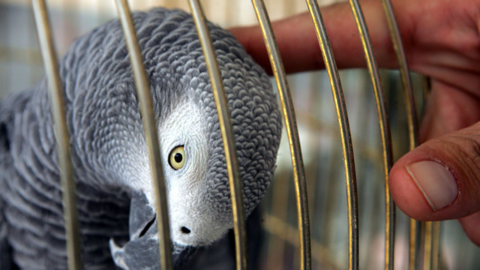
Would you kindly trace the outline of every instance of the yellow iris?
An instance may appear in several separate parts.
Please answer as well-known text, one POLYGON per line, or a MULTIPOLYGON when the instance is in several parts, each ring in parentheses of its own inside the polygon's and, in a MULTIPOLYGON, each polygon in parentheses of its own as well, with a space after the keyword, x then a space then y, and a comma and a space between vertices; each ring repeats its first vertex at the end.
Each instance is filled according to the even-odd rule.
POLYGON ((185 155, 184 146, 177 146, 170 152, 169 157, 169 163, 171 167, 175 170, 179 170, 179 169, 183 168, 183 167, 185 163, 185 155))

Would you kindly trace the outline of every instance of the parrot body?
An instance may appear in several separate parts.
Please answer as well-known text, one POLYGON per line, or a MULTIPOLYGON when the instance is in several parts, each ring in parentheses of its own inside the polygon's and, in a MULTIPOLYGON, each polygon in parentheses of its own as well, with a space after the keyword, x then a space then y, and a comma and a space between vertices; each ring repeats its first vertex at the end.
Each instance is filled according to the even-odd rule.
MULTIPOLYGON (((159 269, 158 240, 151 175, 141 116, 129 59, 120 23, 115 19, 75 41, 59 64, 59 70, 65 92, 66 111, 74 165, 84 269, 159 269)), ((178 270, 196 253, 214 252, 221 243, 232 226, 231 202, 222 139, 214 100, 203 54, 191 16, 182 11, 159 8, 147 12, 132 13, 150 85, 157 123, 167 191, 171 233, 174 250, 174 260, 178 270)), ((45 78, 38 86, 0 101, 0 269, 67 269, 67 260, 61 188, 54 131, 48 98, 47 83, 45 78)), ((246 53, 232 35, 216 26, 209 24, 224 83, 232 118, 239 159, 246 214, 251 213, 264 195, 272 177, 281 133, 281 118, 268 76, 246 53)))

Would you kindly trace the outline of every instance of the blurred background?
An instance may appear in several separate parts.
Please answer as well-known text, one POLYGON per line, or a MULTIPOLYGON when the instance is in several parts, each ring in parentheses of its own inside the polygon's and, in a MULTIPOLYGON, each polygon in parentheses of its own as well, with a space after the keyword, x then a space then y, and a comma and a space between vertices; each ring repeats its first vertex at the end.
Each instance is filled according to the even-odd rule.
MULTIPOLYGON (((323 71, 295 74, 288 77, 295 104, 308 184, 312 239, 312 255, 314 269, 348 269, 348 234, 345 180, 342 151, 336 115, 327 74, 323 71)), ((384 186, 381 142, 374 99, 370 81, 366 70, 343 70, 341 74, 353 137, 360 205, 360 269, 383 269, 384 251, 384 186)), ((30 2, 26 0, 0 0, 0 98, 8 94, 24 90, 38 83, 44 74, 30 2)), ((269 192, 262 204, 264 211, 263 225, 266 235, 262 258, 262 269, 298 269, 298 240, 296 210, 291 161, 287 142, 283 136, 276 175, 269 192)), ((73 40, 103 23, 116 17, 115 1, 95 0, 49 0, 48 2, 57 49, 61 57, 73 40)), ((441 223, 440 269, 480 269, 480 249, 469 241, 457 221, 449 221, 441 223)), ((408 149, 408 131, 403 92, 397 71, 382 70, 382 78, 391 120, 395 159, 401 157, 408 149)), ((250 0, 203 0, 204 9, 209 20, 223 27, 257 24, 256 18, 250 0)), ((408 220, 398 209, 396 241, 395 269, 407 269, 408 255, 408 220)), ((276 20, 306 11, 307 7, 303 0, 265 0, 271 19, 276 20)), ((189 11, 187 1, 169 0, 138 0, 129 2, 133 10, 145 10, 157 6, 180 8, 189 11)), ((413 73, 417 105, 421 114, 425 96, 425 79, 413 73)), ((327 5, 337 1, 318 0, 321 5, 327 5)))

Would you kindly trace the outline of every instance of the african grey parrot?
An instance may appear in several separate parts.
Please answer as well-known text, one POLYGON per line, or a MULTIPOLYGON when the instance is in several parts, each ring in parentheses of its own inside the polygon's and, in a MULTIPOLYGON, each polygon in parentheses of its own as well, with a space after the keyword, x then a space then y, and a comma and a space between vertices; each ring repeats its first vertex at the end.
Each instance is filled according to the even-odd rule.
MULTIPOLYGON (((75 41, 59 64, 65 94, 77 192, 84 269, 159 269, 156 224, 150 171, 144 134, 131 67, 119 20, 113 20, 75 41)), ((222 139, 210 81, 192 17, 183 11, 158 8, 147 13, 137 12, 133 16, 150 85, 158 127, 167 188, 169 213, 176 265, 180 267, 186 259, 193 256, 195 247, 207 246, 224 237, 221 243, 232 226, 231 202, 222 139)), ((3 99, 0 104, 0 269, 67 269, 62 201, 52 120, 47 92, 47 83, 45 78, 36 88, 3 99)), ((209 23, 231 111, 243 185, 246 213, 251 213, 264 195, 273 175, 281 133, 281 118, 268 76, 252 59, 230 33, 209 23)), ((221 252, 222 247, 216 248, 214 244, 198 252, 221 252)), ((197 257, 196 261, 209 261, 197 257)))

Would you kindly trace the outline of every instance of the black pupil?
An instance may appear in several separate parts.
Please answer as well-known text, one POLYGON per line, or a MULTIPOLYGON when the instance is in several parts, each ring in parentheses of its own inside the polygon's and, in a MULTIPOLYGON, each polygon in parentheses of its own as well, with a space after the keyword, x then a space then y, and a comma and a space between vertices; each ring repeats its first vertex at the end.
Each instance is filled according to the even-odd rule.
POLYGON ((181 162, 183 158, 182 154, 178 153, 176 153, 174 157, 174 160, 178 163, 180 163, 181 162))

